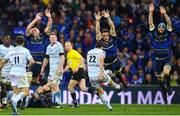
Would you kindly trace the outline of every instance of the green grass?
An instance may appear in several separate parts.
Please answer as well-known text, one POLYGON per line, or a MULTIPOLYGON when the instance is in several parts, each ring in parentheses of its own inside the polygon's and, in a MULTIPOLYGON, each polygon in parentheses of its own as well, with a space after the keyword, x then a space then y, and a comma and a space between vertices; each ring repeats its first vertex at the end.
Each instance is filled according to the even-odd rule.
MULTIPOLYGON (((95 104, 97 105, 80 105, 80 107, 78 108, 71 108, 67 106, 69 105, 63 105, 63 109, 44 108, 27 108, 24 110, 20 110, 19 108, 19 112, 23 115, 105 115, 127 115, 180 115, 180 105, 126 105, 112 104, 113 110, 112 112, 109 112, 107 108, 103 105, 95 104)), ((0 111, 0 115, 10 115, 11 113, 11 109, 4 109, 0 111)))

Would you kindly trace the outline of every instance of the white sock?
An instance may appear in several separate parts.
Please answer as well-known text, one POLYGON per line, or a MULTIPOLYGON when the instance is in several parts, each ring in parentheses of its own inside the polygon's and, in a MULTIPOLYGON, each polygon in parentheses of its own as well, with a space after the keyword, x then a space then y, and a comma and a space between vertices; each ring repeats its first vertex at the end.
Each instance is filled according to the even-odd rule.
POLYGON ((11 100, 13 107, 16 113, 17 111, 17 104, 18 103, 14 102, 14 100, 17 96, 17 95, 13 93, 11 100))
POLYGON ((55 103, 55 92, 52 92, 52 102, 55 103))
POLYGON ((20 92, 17 96, 12 99, 13 103, 17 104, 18 101, 22 99, 26 96, 24 92, 20 92))
POLYGON ((25 102, 25 107, 28 107, 30 99, 29 95, 28 97, 27 95, 25 102))
POLYGON ((112 108, 107 98, 107 93, 105 91, 102 95, 101 93, 100 96, 99 96, 102 101, 108 108, 108 109, 112 109, 112 108))
POLYGON ((56 103, 61 104, 61 91, 59 91, 54 94, 55 100, 56 103))

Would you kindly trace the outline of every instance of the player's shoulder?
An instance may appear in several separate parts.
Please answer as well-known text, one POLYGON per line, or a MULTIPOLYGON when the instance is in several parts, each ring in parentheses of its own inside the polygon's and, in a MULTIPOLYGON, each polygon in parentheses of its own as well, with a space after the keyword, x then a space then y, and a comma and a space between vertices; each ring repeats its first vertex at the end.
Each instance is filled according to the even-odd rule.
POLYGON ((57 42, 57 46, 58 45, 62 46, 62 42, 61 44, 58 40, 57 42))
POLYGON ((29 49, 25 48, 26 47, 21 47, 20 50, 26 52, 26 53, 29 52, 29 49))
POLYGON ((2 43, 0 46, 0 49, 2 49, 6 48, 2 43))
POLYGON ((0 48, 1 48, 5 45, 2 44, 0 44, 0 48))

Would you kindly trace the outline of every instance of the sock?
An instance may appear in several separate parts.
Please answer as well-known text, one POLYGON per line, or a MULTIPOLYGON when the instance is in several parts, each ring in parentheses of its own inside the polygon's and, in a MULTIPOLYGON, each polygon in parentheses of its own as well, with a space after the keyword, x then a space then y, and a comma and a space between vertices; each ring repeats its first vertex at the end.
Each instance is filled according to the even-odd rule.
POLYGON ((74 102, 75 100, 76 102, 76 95, 74 90, 72 91, 71 92, 71 96, 74 102))
POLYGON ((105 91, 103 94, 99 94, 99 96, 102 101, 108 108, 108 109, 112 109, 112 108, 107 98, 107 93, 105 91))
POLYGON ((9 91, 7 95, 7 100, 10 101, 13 95, 13 91, 9 91))
POLYGON ((12 106, 12 110, 13 112, 17 112, 17 103, 14 103, 13 101, 17 96, 17 95, 13 93, 13 95, 11 99, 12 104, 11 102, 12 106))
POLYGON ((55 92, 52 92, 52 102, 55 103, 55 92))
POLYGON ((29 105, 30 97, 28 95, 25 100, 25 107, 28 107, 29 105))
POLYGON ((56 103, 61 104, 61 91, 59 91, 54 94, 55 100, 56 103))
POLYGON ((16 104, 17 104, 17 102, 21 99, 22 99, 26 96, 24 92, 20 92, 17 96, 12 99, 12 102, 16 104))
POLYGON ((162 93, 165 104, 167 103, 167 90, 166 81, 159 81, 161 89, 162 89, 162 93))

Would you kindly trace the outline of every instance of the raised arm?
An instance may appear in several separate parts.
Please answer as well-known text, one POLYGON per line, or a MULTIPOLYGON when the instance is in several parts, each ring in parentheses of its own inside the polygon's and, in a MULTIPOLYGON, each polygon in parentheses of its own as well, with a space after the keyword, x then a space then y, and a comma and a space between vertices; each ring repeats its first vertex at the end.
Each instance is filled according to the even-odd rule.
POLYGON ((154 4, 152 2, 149 6, 149 17, 148 21, 149 25, 149 29, 150 31, 154 30, 155 27, 153 22, 153 18, 154 4))
POLYGON ((51 31, 52 23, 52 19, 51 14, 49 9, 46 9, 45 12, 45 14, 48 18, 48 22, 46 27, 44 31, 47 35, 49 35, 51 31))
POLYGON ((102 12, 102 16, 103 16, 107 19, 108 23, 108 24, 110 27, 110 35, 114 37, 116 36, 116 32, 114 24, 110 17, 109 11, 107 10, 103 10, 102 12))
POLYGON ((96 11, 94 14, 95 20, 96 18, 95 24, 96 38, 96 39, 98 42, 101 38, 100 26, 100 22, 101 16, 99 10, 96 14, 96 11))
POLYGON ((27 36, 31 35, 32 31, 33 30, 31 30, 36 23, 40 20, 42 19, 42 15, 44 14, 41 13, 37 13, 37 14, 34 20, 27 26, 26 31, 26 36, 27 36))
POLYGON ((172 31, 172 24, 170 19, 166 12, 165 8, 162 6, 160 6, 160 13, 163 14, 163 15, 165 18, 167 25, 167 29, 168 31, 172 31))

